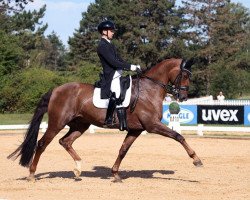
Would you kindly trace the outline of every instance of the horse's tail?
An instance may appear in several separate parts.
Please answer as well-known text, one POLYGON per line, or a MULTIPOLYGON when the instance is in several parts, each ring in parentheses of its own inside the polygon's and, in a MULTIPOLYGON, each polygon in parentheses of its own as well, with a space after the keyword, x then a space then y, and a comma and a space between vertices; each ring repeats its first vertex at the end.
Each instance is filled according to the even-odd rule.
POLYGON ((53 91, 50 91, 45 94, 42 97, 36 108, 28 129, 25 135, 23 143, 11 154, 7 157, 8 159, 12 158, 14 161, 17 157, 21 156, 19 163, 21 165, 25 167, 28 167, 32 159, 35 152, 40 125, 44 114, 48 111, 48 106, 52 92, 53 91))

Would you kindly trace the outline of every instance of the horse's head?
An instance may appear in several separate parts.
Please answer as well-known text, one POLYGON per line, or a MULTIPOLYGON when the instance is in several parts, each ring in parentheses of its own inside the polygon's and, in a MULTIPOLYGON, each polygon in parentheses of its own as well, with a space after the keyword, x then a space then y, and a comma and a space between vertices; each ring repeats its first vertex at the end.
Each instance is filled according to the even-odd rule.
POLYGON ((142 77, 151 80, 151 81, 165 89, 165 91, 169 92, 173 95, 176 100, 183 101, 187 100, 190 80, 191 74, 191 67, 194 62, 194 60, 193 59, 186 61, 178 59, 167 59, 148 69, 143 72, 137 73, 142 77), (167 84, 170 82, 172 85, 167 84))
POLYGON ((170 72, 170 78, 169 78, 172 84, 171 88, 171 92, 176 100, 182 101, 186 101, 188 97, 188 93, 190 81, 191 73, 191 67, 193 63, 193 60, 189 60, 185 62, 183 59, 180 65, 173 68, 170 72))

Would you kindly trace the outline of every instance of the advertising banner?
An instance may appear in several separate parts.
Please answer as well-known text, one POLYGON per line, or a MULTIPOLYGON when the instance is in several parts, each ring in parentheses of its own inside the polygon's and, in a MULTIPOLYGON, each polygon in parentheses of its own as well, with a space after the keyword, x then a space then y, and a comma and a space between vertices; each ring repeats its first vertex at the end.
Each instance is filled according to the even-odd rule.
POLYGON ((244 125, 249 126, 250 126, 250 106, 244 106, 244 125))
POLYGON ((236 106, 218 105, 201 105, 197 107, 198 114, 197 112, 198 118, 198 123, 203 124, 244 124, 244 106, 236 106))
MULTIPOLYGON (((178 115, 179 116, 179 120, 181 124, 197 124, 197 106, 195 105, 180 105, 180 111, 178 115)), ((169 109, 169 105, 163 105, 163 113, 162 122, 166 124, 169 124, 170 114, 169 109)))

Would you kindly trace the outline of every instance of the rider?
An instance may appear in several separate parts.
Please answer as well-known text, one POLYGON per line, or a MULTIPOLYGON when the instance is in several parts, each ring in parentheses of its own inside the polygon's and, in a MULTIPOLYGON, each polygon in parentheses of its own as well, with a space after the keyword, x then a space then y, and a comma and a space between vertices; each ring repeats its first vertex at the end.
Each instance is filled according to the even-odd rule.
MULTIPOLYGON (((115 30, 115 24, 111 21, 107 20, 102 22, 98 26, 98 30, 101 35, 101 39, 98 45, 97 52, 101 62, 103 69, 103 73, 101 73, 100 78, 99 84, 101 89, 101 99, 110 99, 107 111, 105 120, 104 125, 108 127, 108 126, 112 125, 113 115, 115 109, 117 104, 117 99, 121 95, 116 93, 116 88, 121 86, 116 84, 121 82, 117 81, 112 81, 113 79, 119 80, 122 74, 122 70, 127 70, 136 71, 138 67, 140 69, 140 65, 131 65, 126 62, 118 55, 116 47, 111 43, 115 30)), ((120 130, 127 130, 126 111, 124 107, 117 108, 117 114, 120 124, 120 130)))

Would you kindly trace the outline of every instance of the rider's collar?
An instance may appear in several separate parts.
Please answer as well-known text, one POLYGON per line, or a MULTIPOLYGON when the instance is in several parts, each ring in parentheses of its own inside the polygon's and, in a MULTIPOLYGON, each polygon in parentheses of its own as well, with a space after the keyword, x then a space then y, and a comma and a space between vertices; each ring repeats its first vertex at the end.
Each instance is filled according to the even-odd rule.
POLYGON ((110 43, 111 43, 111 40, 110 40, 105 37, 101 37, 104 39, 110 43))

